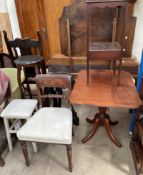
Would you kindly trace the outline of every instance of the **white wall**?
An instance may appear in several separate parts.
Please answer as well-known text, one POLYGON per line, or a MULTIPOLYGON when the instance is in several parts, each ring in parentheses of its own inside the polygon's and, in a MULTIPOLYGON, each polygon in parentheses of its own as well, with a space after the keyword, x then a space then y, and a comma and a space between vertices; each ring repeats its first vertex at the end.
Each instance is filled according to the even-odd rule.
POLYGON ((10 22, 12 30, 12 33, 14 38, 21 37, 19 26, 16 12, 16 8, 15 5, 14 0, 0 0, 0 13, 8 13, 9 15, 10 22))
POLYGON ((136 57, 137 57, 138 62, 140 62, 141 54, 143 46, 143 0, 137 0, 136 4, 135 5, 135 9, 134 16, 138 17, 137 18, 137 23, 135 33, 134 43, 133 46, 133 50, 132 54, 136 57))
POLYGON ((7 11, 7 7, 6 0, 0 0, 0 13, 8 12, 7 11))
POLYGON ((16 12, 16 8, 15 5, 14 0, 3 0, 7 2, 7 7, 9 15, 11 25, 13 36, 14 38, 21 37, 19 26, 16 12))

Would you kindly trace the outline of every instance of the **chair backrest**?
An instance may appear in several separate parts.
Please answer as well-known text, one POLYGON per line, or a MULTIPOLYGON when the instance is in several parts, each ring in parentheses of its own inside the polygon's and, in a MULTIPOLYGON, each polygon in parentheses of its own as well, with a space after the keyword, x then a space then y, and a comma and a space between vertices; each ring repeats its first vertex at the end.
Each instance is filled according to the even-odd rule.
MULTIPOLYGON (((3 31, 4 36, 4 40, 5 40, 8 51, 11 58, 11 61, 14 62, 14 61, 18 56, 33 55, 39 55, 43 56, 43 52, 42 43, 40 35, 40 33, 38 30, 37 34, 38 38, 37 40, 29 38, 17 38, 13 40, 9 40, 7 36, 7 32, 5 31, 3 31)), ((25 69, 26 71, 26 73, 28 77, 35 76, 35 69, 33 67, 29 67, 25 69)))
POLYGON ((19 55, 18 50, 19 48, 20 54, 21 56, 28 55, 33 55, 31 54, 37 55, 41 54, 39 55, 43 56, 43 52, 42 45, 41 41, 40 32, 37 32, 38 39, 36 40, 29 38, 17 38, 13 40, 9 40, 7 34, 7 32, 5 31, 3 31, 4 37, 6 44, 9 54, 13 60, 17 58, 19 55))
POLYGON ((41 107, 45 106, 46 101, 47 103, 46 99, 51 99, 55 98, 59 99, 66 98, 68 101, 69 103, 69 96, 71 92, 71 75, 63 74, 39 74, 41 75, 37 75, 35 79, 36 81, 38 96, 40 108, 41 107), (58 88, 63 89, 67 88, 68 89, 68 93, 67 94, 63 94, 47 93, 47 89, 46 88, 50 89, 51 88, 58 88))

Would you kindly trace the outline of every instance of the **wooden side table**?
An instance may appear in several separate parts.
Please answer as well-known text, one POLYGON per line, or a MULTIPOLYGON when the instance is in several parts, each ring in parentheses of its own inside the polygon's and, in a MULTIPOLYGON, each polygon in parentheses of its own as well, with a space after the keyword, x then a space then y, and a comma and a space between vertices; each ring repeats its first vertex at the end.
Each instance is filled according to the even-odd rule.
POLYGON ((35 73, 38 74, 45 73, 45 71, 44 58, 42 56, 36 55, 25 55, 27 56, 23 56, 19 57, 14 61, 18 69, 17 74, 18 82, 22 97, 23 98, 25 98, 25 89, 23 87, 21 79, 21 72, 22 68, 23 68, 25 76, 25 78, 27 85, 27 89, 29 93, 30 98, 32 98, 32 95, 31 90, 29 84, 30 79, 27 77, 25 69, 29 67, 33 67, 35 69, 35 73))
POLYGON ((132 109, 136 109, 140 107, 141 103, 141 101, 135 86, 133 82, 131 74, 127 72, 123 71, 121 71, 120 80, 120 84, 118 87, 116 83, 116 78, 113 74, 111 70, 90 70, 89 81, 90 79, 90 83, 87 87, 87 81, 86 70, 84 70, 79 72, 78 78, 70 97, 70 100, 72 104, 77 104, 94 105, 99 107, 99 114, 98 112, 92 120, 91 120, 87 118, 87 122, 91 123, 93 124, 92 128, 84 139, 82 139, 82 142, 85 143, 88 141, 95 135, 96 131, 100 125, 103 125, 106 129, 109 136, 112 141, 116 146, 121 147, 121 145, 114 135, 113 134, 111 129, 111 125, 114 125, 118 123, 117 121, 113 122, 111 121, 109 116, 106 112, 107 107, 113 107, 117 108, 122 107, 132 109))
MULTIPOLYGON (((111 62, 113 62, 114 71, 114 75, 115 75, 116 63, 117 60, 119 60, 118 73, 118 77, 117 82, 119 85, 120 70, 122 62, 123 43, 125 32, 125 27, 128 10, 127 12, 127 3, 129 3, 125 0, 86 0, 87 4, 87 85, 89 85, 89 64, 90 60, 100 60, 109 61, 110 65, 109 66, 111 65, 111 62), (93 35, 95 35, 91 26, 93 16, 91 19, 92 13, 92 11, 96 9, 94 8, 100 8, 102 9, 107 8, 111 8, 111 10, 116 9, 116 12, 112 12, 113 14, 113 21, 115 17, 116 21, 117 22, 113 22, 113 26, 113 31, 110 31, 112 36, 111 37, 110 41, 106 41, 106 39, 101 41, 94 41, 93 35), (121 12, 122 14, 122 19, 121 16, 121 12), (124 8, 124 13, 123 11, 124 8), (120 21, 120 25, 119 23, 120 21)), ((98 22, 101 23, 101 21, 98 22)))

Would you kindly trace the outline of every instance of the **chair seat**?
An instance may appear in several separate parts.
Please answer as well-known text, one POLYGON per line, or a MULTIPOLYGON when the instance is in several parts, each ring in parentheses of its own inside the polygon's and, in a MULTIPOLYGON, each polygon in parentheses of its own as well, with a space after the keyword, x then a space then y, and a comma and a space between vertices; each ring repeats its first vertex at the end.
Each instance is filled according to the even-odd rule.
POLYGON ((121 53, 121 47, 119 43, 117 42, 91 42, 89 47, 90 51, 96 51, 96 52, 100 51, 104 52, 111 51, 120 51, 121 53))
POLYGON ((44 107, 46 108, 42 108, 34 114, 34 116, 17 132, 17 136, 19 140, 30 141, 48 143, 67 144, 71 144, 72 140, 72 113, 69 109, 63 108, 58 108, 48 107, 44 107))
POLYGON ((25 55, 27 56, 23 56, 19 57, 14 61, 16 65, 24 65, 27 66, 25 65, 35 64, 39 63, 45 59, 41 56, 37 55, 25 55))
POLYGON ((36 108, 38 101, 34 99, 14 99, 16 100, 12 100, 2 112, 1 115, 1 117, 5 118, 14 119, 26 119, 30 117, 31 117, 32 114, 34 109, 36 108))

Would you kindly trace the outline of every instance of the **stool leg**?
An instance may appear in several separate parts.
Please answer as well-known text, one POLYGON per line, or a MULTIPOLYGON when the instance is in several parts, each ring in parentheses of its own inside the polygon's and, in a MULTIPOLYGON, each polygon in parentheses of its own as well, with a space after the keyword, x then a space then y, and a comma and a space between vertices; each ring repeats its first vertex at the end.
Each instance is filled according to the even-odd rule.
POLYGON ((38 148, 37 143, 33 142, 32 143, 33 149, 36 154, 38 152, 38 148))
POLYGON ((40 72, 39 67, 36 63, 35 68, 36 75, 40 74, 40 72))
MULTIPOLYGON (((36 154, 38 152, 38 148, 37 144, 38 143, 32 142, 33 149, 36 154)), ((29 120, 28 118, 27 121, 29 120)))
POLYGON ((13 151, 13 147, 12 143, 11 134, 9 132, 9 123, 7 118, 4 118, 4 122, 6 134, 8 142, 9 151, 13 151))

